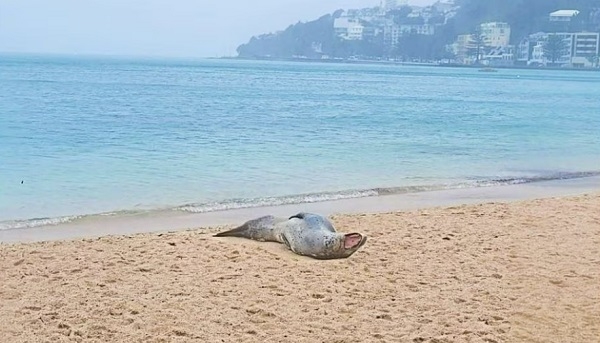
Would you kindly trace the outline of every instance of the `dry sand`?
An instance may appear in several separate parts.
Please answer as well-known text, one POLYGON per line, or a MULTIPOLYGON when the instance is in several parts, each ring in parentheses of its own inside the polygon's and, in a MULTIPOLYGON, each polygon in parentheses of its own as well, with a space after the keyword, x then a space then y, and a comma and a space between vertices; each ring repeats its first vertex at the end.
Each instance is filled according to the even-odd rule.
POLYGON ((337 215, 332 218, 339 231, 361 231, 369 236, 368 244, 347 260, 319 261, 294 255, 281 245, 229 238, 218 239, 211 236, 218 228, 162 234, 144 234, 72 241, 8 245, 0 244, 0 341, 5 342, 189 342, 600 342, 600 193, 575 197, 463 206, 381 214, 337 215))

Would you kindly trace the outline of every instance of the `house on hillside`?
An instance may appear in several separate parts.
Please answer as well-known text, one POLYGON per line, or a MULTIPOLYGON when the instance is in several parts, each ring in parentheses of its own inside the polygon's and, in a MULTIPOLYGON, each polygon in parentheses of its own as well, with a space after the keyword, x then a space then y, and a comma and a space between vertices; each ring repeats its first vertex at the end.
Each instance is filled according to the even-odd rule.
POLYGON ((334 19, 334 31, 337 36, 343 39, 348 40, 362 40, 363 36, 363 32, 365 28, 359 19, 354 18, 345 16, 334 19))
POLYGON ((560 10, 550 13, 548 19, 548 26, 546 29, 551 32, 568 32, 579 31, 585 28, 582 25, 584 18, 580 14, 580 10, 560 10))
POLYGON ((481 59, 482 64, 493 66, 510 66, 514 65, 515 55, 515 47, 511 45, 507 45, 505 46, 500 46, 486 49, 481 59))
POLYGON ((549 14, 549 21, 554 22, 570 22, 576 17, 579 15, 580 11, 576 10, 558 10, 549 14))

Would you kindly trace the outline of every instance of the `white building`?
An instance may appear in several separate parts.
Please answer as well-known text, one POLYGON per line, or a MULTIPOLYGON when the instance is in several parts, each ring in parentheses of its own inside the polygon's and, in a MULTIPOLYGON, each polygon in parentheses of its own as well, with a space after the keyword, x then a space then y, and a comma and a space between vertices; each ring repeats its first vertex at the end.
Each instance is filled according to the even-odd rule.
POLYGON ((596 32, 579 32, 573 34, 571 64, 574 67, 589 67, 593 65, 589 58, 593 56, 598 56, 600 53, 600 33, 596 32))
POLYGON ((383 32, 384 46, 389 47, 396 47, 400 39, 400 37, 407 36, 411 34, 428 35, 433 35, 435 32, 435 26, 428 24, 406 24, 398 25, 393 22, 393 20, 388 20, 384 25, 383 32))
POLYGON ((549 18, 550 21, 555 22, 569 22, 580 13, 578 10, 560 10, 550 13, 549 18))
POLYGON ((538 65, 546 64, 546 60, 544 55, 543 42, 539 41, 533 46, 530 59, 529 58, 528 64, 540 64, 538 65))
MULTIPOLYGON (((600 33, 594 32, 578 32, 576 33, 552 33, 558 36, 564 41, 565 49, 563 55, 554 62, 560 65, 567 65, 573 67, 589 67, 593 66, 590 57, 600 54, 600 33)), ((551 62, 549 58, 544 53, 544 46, 548 38, 551 34, 541 32, 531 35, 519 45, 518 61, 525 61, 529 64, 535 63, 545 65, 551 62), (529 52, 528 56, 525 54, 529 52)))
POLYGON ((435 29, 434 25, 426 24, 419 25, 417 24, 414 25, 410 24, 404 24, 399 26, 399 29, 402 35, 414 34, 427 35, 434 35, 435 31, 435 29))
POLYGON ((454 44, 452 44, 452 51, 456 57, 457 63, 468 64, 472 64, 477 57, 471 55, 471 51, 475 47, 472 39, 472 35, 467 34, 465 35, 458 35, 456 40, 454 44))
POLYGON ((385 24, 383 32, 384 36, 384 46, 392 48, 396 47, 398 43, 400 37, 402 33, 399 26, 395 24, 391 19, 390 21, 389 21, 385 24))
POLYGON ((496 47, 486 51, 482 58, 482 63, 493 66, 509 66, 513 65, 515 57, 515 46, 508 46, 500 47, 496 47))
POLYGON ((485 45, 491 47, 504 47, 508 46, 510 42, 510 38, 511 30, 509 24, 501 22, 490 22, 486 23, 481 23, 481 32, 485 40, 485 45))
POLYGON ((363 36, 364 27, 358 19, 342 16, 334 20, 334 30, 337 36, 344 39, 349 40, 362 40, 363 36))

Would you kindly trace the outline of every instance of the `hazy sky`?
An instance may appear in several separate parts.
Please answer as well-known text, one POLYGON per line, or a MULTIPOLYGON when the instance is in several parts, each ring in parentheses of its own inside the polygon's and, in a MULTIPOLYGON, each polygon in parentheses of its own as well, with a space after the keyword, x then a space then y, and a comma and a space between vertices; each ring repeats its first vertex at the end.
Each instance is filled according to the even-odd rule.
MULTIPOLYGON (((378 5, 380 0, 82 0, 0 0, 0 52, 26 52, 169 56, 200 57, 210 57, 236 54, 235 49, 239 44, 247 42, 251 36, 283 29, 293 23, 315 19, 324 14, 330 13, 339 8, 358 8, 378 5)), ((432 4, 435 0, 411 0, 412 5, 432 4)))

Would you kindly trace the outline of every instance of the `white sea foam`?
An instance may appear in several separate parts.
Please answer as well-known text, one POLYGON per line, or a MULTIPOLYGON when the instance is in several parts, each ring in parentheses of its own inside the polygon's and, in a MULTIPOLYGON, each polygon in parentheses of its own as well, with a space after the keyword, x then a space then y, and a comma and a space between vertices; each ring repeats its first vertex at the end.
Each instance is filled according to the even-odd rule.
POLYGON ((82 218, 84 216, 77 215, 75 216, 68 216, 49 218, 38 218, 26 220, 16 220, 6 221, 0 222, 0 230, 17 229, 31 228, 36 227, 62 224, 71 222, 78 219, 82 218))
POLYGON ((380 195, 377 190, 372 189, 370 190, 355 190, 336 192, 332 192, 305 194, 277 197, 267 197, 244 199, 235 199, 218 202, 195 204, 190 204, 174 208, 177 210, 195 213, 199 213, 237 209, 245 208, 269 206, 274 206, 291 204, 310 203, 354 198, 374 196, 380 195))
POLYGON ((444 184, 418 185, 413 186, 387 187, 359 190, 351 190, 336 192, 329 192, 305 194, 276 197, 269 197, 242 199, 235 199, 218 202, 190 204, 174 208, 176 210, 195 213, 201 213, 246 208, 318 202, 365 197, 422 192, 449 189, 460 189, 478 187, 488 187, 506 185, 511 185, 553 180, 568 179, 600 175, 600 172, 575 172, 573 173, 556 173, 542 176, 528 177, 511 177, 477 180, 444 184))
MULTIPOLYGON (((453 183, 376 188, 370 189, 301 194, 277 197, 265 197, 241 199, 231 199, 217 202, 197 203, 174 207, 166 210, 194 213, 200 213, 259 207, 321 202, 347 199, 368 197, 451 189, 459 189, 521 184, 545 181, 570 179, 586 177, 600 176, 600 171, 590 171, 586 172, 572 172, 550 173, 545 175, 529 177, 509 177, 486 179, 478 179, 453 183)), ((154 211, 117 211, 91 215, 80 215, 49 218, 38 218, 27 220, 14 220, 0 222, 0 230, 19 229, 64 224, 86 217, 95 216, 115 216, 154 212, 154 211)), ((166 209, 157 209, 156 211, 163 211, 166 209)))

